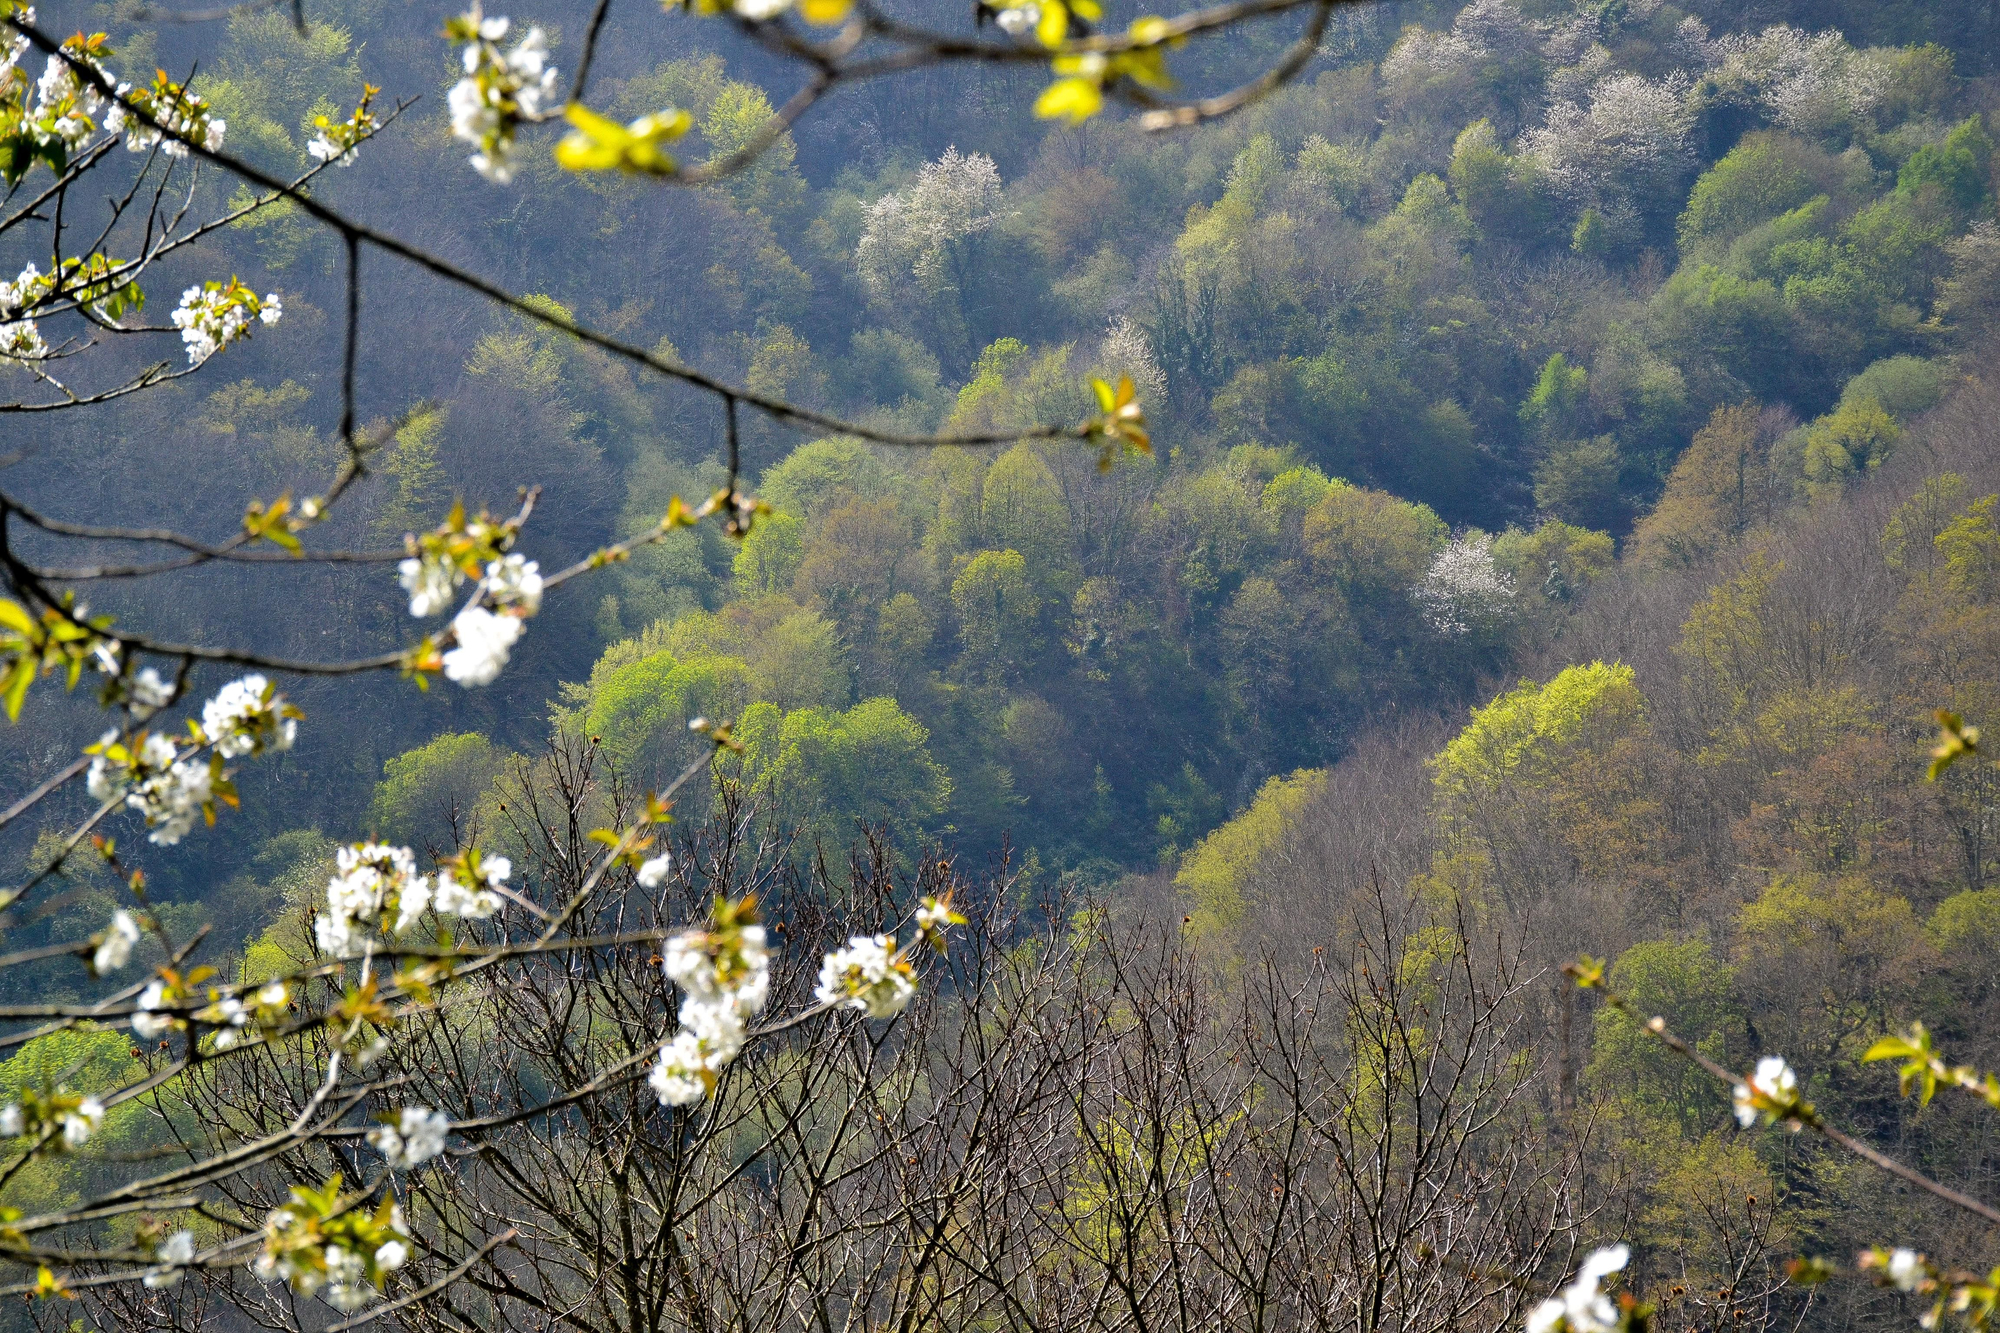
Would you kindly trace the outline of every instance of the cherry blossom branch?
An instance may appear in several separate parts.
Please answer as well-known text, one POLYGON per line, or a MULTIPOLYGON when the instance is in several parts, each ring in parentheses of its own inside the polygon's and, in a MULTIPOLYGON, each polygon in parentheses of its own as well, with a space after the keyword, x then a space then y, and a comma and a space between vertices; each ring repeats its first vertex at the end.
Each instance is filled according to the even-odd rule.
MULTIPOLYGON (((2000 1210, 1960 1192, 1896 1160, 1825 1120, 1810 1104, 1793 1095, 1787 1100, 1777 1100, 1761 1109, 1774 1120, 1814 1132, 1887 1173, 1993 1225, 2000 1226, 2000 1210)), ((1643 1016, 1627 999, 1604 984, 1602 965, 1587 960, 1564 965, 1563 971, 1582 987, 1601 991, 1606 1004, 1629 1018, 1664 1047, 1703 1070, 1713 1079, 1736 1090, 1740 1102, 1751 1089, 1755 1098, 1768 1096, 1756 1076, 1740 1076, 1705 1055, 1669 1027, 1664 1016, 1643 1016)))

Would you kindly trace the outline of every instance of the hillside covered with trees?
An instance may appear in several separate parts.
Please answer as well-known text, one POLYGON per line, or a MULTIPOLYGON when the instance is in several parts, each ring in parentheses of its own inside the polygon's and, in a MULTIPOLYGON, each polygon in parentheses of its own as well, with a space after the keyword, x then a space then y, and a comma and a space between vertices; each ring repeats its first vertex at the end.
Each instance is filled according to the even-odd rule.
MULTIPOLYGON (((992 58, 846 85, 780 124, 800 73, 746 22, 558 5, 532 16, 564 78, 593 50, 588 102, 618 125, 686 112, 659 141, 709 176, 682 187, 560 159, 555 125, 466 167, 459 55, 421 6, 347 0, 172 23, 128 6, 42 12, 51 29, 103 28, 119 68, 174 71, 250 168, 288 181, 345 149, 326 138, 367 86, 381 127, 305 192, 274 201, 220 169, 181 182, 188 216, 238 214, 154 263, 150 321, 183 286, 233 273, 247 311, 183 380, 117 338, 87 349, 145 391, 8 420, 12 579, 77 538, 108 562, 127 538, 55 530, 30 514, 207 534, 213 543, 343 476, 316 533, 331 550, 408 552, 408 563, 191 560, 157 580, 95 569, 41 579, 177 645, 253 639, 272 662, 396 660, 451 542, 507 631, 484 681, 418 651, 377 674, 273 668, 301 719, 238 702, 256 774, 171 855, 129 821, 94 861, 73 829, 115 807, 76 757, 104 728, 92 692, 42 685, 0 751, 13 791, 54 786, 0 821, 10 861, 56 891, 7 919, 0 999, 58 1024, 0 1065, 4 1093, 153 1080, 179 1030, 203 1101, 98 1108, 109 1153, 304 1125, 323 1061, 231 1079, 191 1011, 155 1050, 83 1009, 100 973, 64 956, 139 899, 158 936, 124 948, 166 979, 196 944, 222 982, 280 986, 227 1021, 273 1040, 305 970, 353 1015, 377 983, 328 926, 438 914, 440 959, 500 919, 546 933, 376 1076, 447 1112, 464 1161, 382 1194, 433 1226, 425 1278, 485 1274, 462 1310, 412 1299, 410 1327, 460 1328, 597 1289, 585 1327, 832 1326, 830 1305, 990 1327, 1513 1327, 1601 1241, 1663 1328, 1895 1327, 1968 1285, 1947 1275, 1826 1286, 1793 1260, 1894 1244, 1983 1272, 2000 1254, 1938 1190, 1868 1170, 1830 1138, 1757 1130, 1841 1123, 1948 1189, 1995 1198, 1992 979, 2000 948, 2000 769, 1976 744, 1928 775, 1940 711, 2000 726, 2000 208, 2000 14, 1985 3, 1488 0, 1334 5, 1295 76, 1233 112, 1163 134, 1118 105, 1075 119, 1036 110, 1044 69, 992 58), (900 1015, 918 973, 889 938, 871 988, 764 961, 760 899, 779 947, 893 930, 904 898, 941 971, 897 1041, 810 1034, 724 1078, 764 1001, 900 1015), (665 931, 713 904, 711 965, 751 971, 726 1056, 602 1112, 600 1059, 668 1061, 650 1025, 690 984, 665 931), (466 894, 335 905, 359 837, 458 869, 466 894), (1959 1096, 1919 1105, 1870 1051, 1917 1020, 1969 1068, 1959 1096), (1736 1093, 1649 1033, 1638 1014, 1666 1014, 1693 1053, 1736 1071, 1781 1050, 1801 1084, 1736 1093), (435 257, 400 268, 312 212, 319 200, 435 257), (1145 447, 1103 431, 1091 380, 1137 395, 1145 447), (645 1244, 600 1235, 613 1177, 658 1231, 645 1244), (714 1117, 664 1135, 644 1117, 708 1099, 714 1117), (544 596, 518 557, 590 577, 544 596), (498 538, 445 516, 526 514, 498 538), (521 295, 511 310, 444 269, 521 295), (520 1266, 485 1258, 521 1227, 520 1266), (523 1034, 488 1080, 496 1031, 523 1034)), ((1174 77, 1201 87, 1256 77, 1294 36, 1259 18, 1173 52, 1174 77)), ((278 1284, 270 1297, 90 1307, 132 1327, 306 1326, 278 1284)), ((7 1209, 76 1209, 117 1174, 90 1157, 25 1155, 7 1209)), ((23 400, 70 388, 13 325, 0 325, 0 391, 23 400)), ((450 976, 410 954, 393 984, 418 1015, 450 976)), ((221 688, 223 663, 189 652, 173 693, 221 688)), ((379 1056, 352 1017, 325 1079, 379 1056)), ((47 259, 27 227, 0 233, 6 272, 47 259)), ((1642 1326, 1630 1304, 1613 1320, 1572 1308, 1568 1333, 1642 1326)), ((361 1180, 356 1120, 326 1159, 361 1180)), ((980 7, 977 19, 1026 42, 1018 8, 980 7)), ((228 1200, 236 1219, 281 1197, 268 1181, 228 1200)), ((945 28, 965 16, 923 3, 891 19, 945 28)))

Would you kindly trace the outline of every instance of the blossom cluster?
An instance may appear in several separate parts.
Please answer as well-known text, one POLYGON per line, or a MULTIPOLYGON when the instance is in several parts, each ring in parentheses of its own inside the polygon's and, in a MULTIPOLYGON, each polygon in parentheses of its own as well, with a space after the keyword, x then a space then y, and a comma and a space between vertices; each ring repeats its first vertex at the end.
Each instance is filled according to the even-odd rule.
MULTIPOLYGON (((157 149, 169 157, 186 156, 189 141, 215 152, 223 143, 227 124, 200 98, 159 71, 149 86, 115 82, 103 63, 111 54, 106 33, 75 34, 48 61, 41 76, 31 81, 21 66, 30 46, 25 36, 14 31, 0 40, 0 140, 10 151, 0 159, 0 176, 16 184, 38 160, 59 171, 101 130, 113 135, 124 134, 127 148, 136 153, 157 149)), ((32 23, 35 10, 24 6, 19 17, 32 23)))
POLYGON ((371 110, 372 99, 379 90, 373 85, 364 85, 363 95, 356 109, 344 120, 334 121, 324 115, 315 118, 316 135, 307 145, 307 153, 316 160, 333 165, 351 166, 357 157, 358 144, 381 129, 381 123, 371 110))
POLYGON ((878 934, 870 936, 853 935, 845 948, 832 951, 823 958, 816 995, 820 1002, 831 1007, 863 1011, 875 1019, 893 1017, 906 1008, 916 989, 915 970, 903 951, 896 947, 894 937, 878 934))
POLYGON ((106 116, 106 128, 113 133, 124 132, 127 150, 144 153, 157 145, 161 154, 176 158, 187 156, 189 142, 198 143, 210 152, 219 151, 225 139, 226 121, 212 114, 210 105, 181 84, 171 81, 164 71, 157 71, 151 86, 134 86, 122 83, 117 86, 118 101, 106 116), (142 113, 145 120, 128 112, 127 107, 142 113))
POLYGON ((211 1003, 193 1014, 194 1019, 216 1028, 214 1046, 218 1051, 255 1043, 281 1023, 290 991, 285 984, 274 980, 257 989, 247 1004, 240 995, 210 991, 211 1003))
POLYGON ((170 1031, 188 1028, 190 1020, 178 1014, 204 997, 208 1003, 192 1012, 192 1020, 215 1029, 215 1049, 223 1050, 254 1043, 283 1023, 290 994, 289 986, 275 979, 248 992, 247 1003, 242 992, 209 987, 204 995, 198 995, 198 984, 214 972, 204 967, 184 974, 167 967, 137 997, 131 1023, 134 1034, 144 1040, 155 1040, 170 1031))
POLYGON ((718 901, 711 930, 682 932, 667 940, 662 961, 667 976, 686 993, 679 1011, 680 1029, 661 1051, 648 1082, 665 1106, 687 1106, 700 1102, 713 1086, 717 1074, 740 1053, 747 1036, 747 1025, 768 1001, 770 955, 763 926, 756 921, 753 899, 739 902, 718 901))
POLYGON ((443 1152, 451 1125, 448 1115, 422 1106, 411 1106, 392 1116, 384 1116, 384 1123, 369 1131, 366 1137, 370 1145, 380 1152, 391 1169, 410 1170, 443 1152))
POLYGON ((174 846, 191 829, 198 814, 212 818, 220 760, 217 756, 203 762, 191 753, 184 759, 173 742, 160 733, 141 732, 128 743, 120 742, 118 731, 108 731, 88 752, 94 755, 85 783, 90 796, 101 803, 119 800, 144 818, 150 841, 159 846, 174 846))
POLYGON ((148 718, 173 702, 177 692, 175 686, 166 681, 154 668, 147 667, 129 674, 124 671, 121 646, 114 640, 101 640, 91 649, 90 664, 109 678, 100 700, 107 706, 123 703, 139 721, 148 718))
POLYGON ((226 685, 203 708, 201 729, 204 737, 222 757, 260 756, 268 752, 289 750, 296 737, 296 719, 302 716, 262 674, 250 674, 226 685))
MULTIPOLYGON (((206 761, 197 759, 192 749, 186 755, 163 733, 142 731, 124 742, 111 730, 86 751, 94 756, 85 781, 90 796, 101 803, 119 800, 143 816, 153 844, 174 845, 191 829, 197 814, 213 821, 216 800, 234 801, 234 791, 222 766, 225 759, 287 750, 294 742, 299 712, 261 675, 252 674, 229 683, 204 705, 202 724, 189 727, 194 745, 210 744, 215 751, 206 761)), ((123 682, 115 692, 125 695, 141 718, 170 703, 174 689, 149 668, 129 677, 120 674, 116 647, 101 645, 92 656, 98 667, 123 682)))
POLYGON ((446 677, 467 688, 489 684, 507 664, 512 647, 525 630, 525 620, 539 612, 544 584, 536 562, 511 554, 488 564, 480 586, 483 594, 498 610, 476 605, 463 609, 451 622, 456 646, 444 654, 442 664, 446 677))
POLYGON ((318 1296, 339 1311, 352 1313, 376 1299, 390 1274, 403 1267, 410 1257, 410 1238, 402 1212, 393 1196, 385 1198, 373 1213, 351 1205, 341 1194, 341 1179, 337 1174, 321 1190, 293 1187, 290 1202, 271 1211, 264 1230, 264 1246, 252 1269, 263 1281, 284 1281, 300 1297, 318 1296))
MULTIPOLYGON (((12 33, 0 46, 0 128, 0 134, 13 141, 15 150, 5 172, 10 181, 18 180, 37 157, 59 170, 69 156, 81 149, 96 132, 106 98, 95 86, 79 78, 69 60, 101 71, 101 60, 110 53, 103 33, 86 36, 80 33, 63 43, 62 55, 50 57, 40 78, 31 84, 20 63, 30 49, 26 37, 12 33)), ((34 9, 23 10, 25 21, 33 22, 34 9)))
POLYGON ((59 1151, 71 1151, 82 1148, 102 1125, 105 1109, 100 1099, 59 1089, 53 1092, 45 1092, 30 1088, 23 1093, 19 1101, 0 1106, 0 1137, 13 1138, 51 1134, 50 1144, 59 1151))
POLYGON ((1925 1256, 1909 1248, 1898 1248, 1892 1251, 1874 1250, 1861 1253, 1860 1266, 1865 1269, 1879 1268, 1892 1286, 1905 1293, 1916 1292, 1931 1276, 1931 1268, 1925 1256))
POLYGON ((146 1273, 143 1282, 146 1287, 156 1289, 172 1285, 180 1280, 185 1268, 194 1261, 196 1248, 193 1231, 182 1229, 165 1238, 154 1250, 156 1265, 146 1273))
POLYGON ((144 293, 123 275, 131 268, 101 253, 63 259, 55 272, 43 273, 33 262, 26 265, 12 281, 0 280, 0 360, 21 363, 48 359, 53 353, 40 333, 38 320, 27 313, 42 308, 54 295, 69 297, 101 319, 114 322, 125 309, 143 305, 144 293))
POLYGON ((541 28, 532 26, 510 50, 503 54, 498 44, 510 30, 510 20, 503 16, 486 18, 478 4, 446 24, 446 39, 464 43, 462 58, 464 75, 447 96, 454 136, 478 147, 469 160, 476 171, 494 183, 505 184, 512 180, 514 141, 519 124, 536 121, 557 98, 557 71, 548 62, 547 38, 541 28))
POLYGON ((129 961, 133 949, 141 938, 141 929, 137 918, 127 910, 119 909, 114 911, 111 921, 104 932, 97 937, 91 959, 91 969, 94 975, 104 976, 123 968, 129 961))
POLYGON ((30 262, 12 282, 0 281, 0 361, 28 362, 45 359, 49 354, 49 348, 40 333, 36 319, 20 317, 21 313, 34 307, 53 286, 54 276, 41 274, 36 265, 30 262))
POLYGON ((1583 99, 1558 101, 1549 108, 1543 125, 1522 135, 1520 147, 1564 196, 1575 202, 1616 207, 1619 191, 1664 188, 1690 166, 1694 111, 1689 100, 1691 81, 1686 73, 1677 70, 1659 81, 1631 73, 1610 74, 1594 82, 1583 99))
POLYGON ((515 536, 512 523, 495 523, 484 514, 469 520, 457 506, 443 525, 429 533, 405 536, 409 556, 399 564, 399 582, 409 597, 410 614, 422 618, 447 610, 457 589, 469 578, 477 576, 479 598, 455 615, 451 628, 454 645, 428 669, 442 669, 448 679, 468 688, 490 684, 505 666, 527 620, 539 612, 545 585, 537 562, 505 552, 515 536))
POLYGON ((865 208, 863 232, 855 253, 860 276, 878 293, 890 293, 907 286, 912 276, 933 292, 951 283, 953 248, 970 236, 989 230, 1002 219, 1002 183, 995 160, 982 153, 962 154, 952 145, 939 159, 922 167, 910 187, 885 194, 865 208))
POLYGON ((274 325, 282 316, 282 303, 276 292, 260 297, 233 276, 227 284, 211 281, 187 288, 171 318, 174 326, 180 329, 190 363, 197 366, 228 345, 248 336, 255 321, 274 325))
POLYGON ((1796 1074, 1782 1056, 1762 1057, 1746 1082, 1737 1084, 1733 1091, 1733 1109, 1739 1124, 1746 1128, 1753 1125, 1761 1112, 1773 1121, 1789 1117, 1801 1108, 1796 1074))
POLYGON ((1711 78, 1720 96, 1757 105, 1787 129, 1806 134, 1824 133, 1873 109, 1881 100, 1890 84, 1891 73, 1881 53, 1854 49, 1837 30, 1812 34, 1780 24, 1754 34, 1735 34, 1712 43, 1702 42, 1705 32, 1688 31, 1685 40, 1719 63, 1711 78))
POLYGON ((1620 1325, 1619 1311, 1603 1290, 1604 1279, 1625 1268, 1630 1256, 1626 1244, 1596 1249, 1587 1257, 1573 1282, 1555 1296, 1541 1302, 1528 1315, 1525 1326, 1528 1333, 1613 1333, 1620 1325))
POLYGON ((499 909, 501 898, 495 890, 511 873, 511 862, 505 857, 484 857, 473 849, 440 867, 435 878, 418 874, 415 859, 409 848, 370 842, 345 845, 336 852, 336 874, 329 880, 326 907, 315 920, 315 938, 321 950, 340 958, 357 954, 369 928, 391 936, 413 928, 427 910, 470 919, 489 917, 499 909))

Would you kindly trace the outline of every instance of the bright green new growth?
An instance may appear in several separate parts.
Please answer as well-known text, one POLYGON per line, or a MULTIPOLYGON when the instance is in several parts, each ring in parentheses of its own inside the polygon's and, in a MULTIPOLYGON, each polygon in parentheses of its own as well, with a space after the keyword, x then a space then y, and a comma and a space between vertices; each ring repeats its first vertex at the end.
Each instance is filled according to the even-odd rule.
POLYGON ((1485 707, 1473 710, 1471 722, 1431 763, 1435 790, 1448 807, 1466 804, 1510 784, 1538 786, 1566 772, 1571 762, 1641 724, 1646 709, 1632 668, 1621 663, 1599 663, 1566 667, 1543 686, 1527 680, 1485 707))
POLYGON ((1191 929, 1205 936, 1225 932, 1241 923, 1248 905, 1244 890, 1254 882, 1266 856, 1277 849, 1300 814, 1326 791, 1327 777, 1325 770, 1301 770, 1288 776, 1268 778, 1247 810, 1202 839, 1187 854, 1174 882, 1190 903, 1191 929))

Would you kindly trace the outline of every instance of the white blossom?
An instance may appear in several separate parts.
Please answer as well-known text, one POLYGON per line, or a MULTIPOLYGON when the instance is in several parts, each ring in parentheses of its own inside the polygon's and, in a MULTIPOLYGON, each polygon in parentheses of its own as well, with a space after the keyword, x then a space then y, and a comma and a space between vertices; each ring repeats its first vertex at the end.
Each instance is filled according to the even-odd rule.
POLYGON ((183 1268, 194 1260, 195 1252, 195 1239, 192 1231, 184 1229, 173 1233, 159 1245, 154 1256, 160 1265, 149 1270, 143 1280, 145 1287, 156 1289, 172 1285, 180 1280, 183 1268))
POLYGON ((0 361, 24 363, 46 359, 51 351, 40 334, 36 320, 26 319, 0 323, 0 361))
POLYGON ((443 1152, 451 1125, 449 1118, 443 1112, 420 1106, 404 1107, 396 1123, 380 1125, 367 1133, 366 1140, 382 1154, 390 1168, 400 1170, 413 1169, 443 1152))
POLYGON ((1110 321, 1097 357, 1107 382, 1115 385, 1122 375, 1132 380, 1140 402, 1148 407, 1165 401, 1168 387, 1166 375, 1157 362, 1148 336, 1138 324, 1127 316, 1117 316, 1110 321))
POLYGON ((1542 1302, 1529 1313, 1526 1322, 1527 1333, 1548 1333, 1560 1327, 1570 1333, 1614 1333, 1619 1323, 1617 1306, 1603 1292, 1603 1279, 1623 1269, 1629 1260, 1629 1247, 1620 1244, 1595 1250, 1588 1256, 1574 1281, 1556 1296, 1542 1302))
POLYGON ((101 1125, 104 1114, 103 1104, 97 1097, 86 1097, 73 1109, 62 1112, 58 1119, 62 1142, 65 1148, 72 1150, 82 1148, 101 1125))
POLYGON ((431 879, 426 876, 418 876, 406 883, 398 897, 398 913, 393 932, 400 935, 415 926, 429 907, 432 895, 431 879))
POLYGON ((289 709, 283 695, 276 693, 262 674, 252 674, 228 683, 203 707, 202 733, 220 755, 229 758, 291 749, 296 735, 296 719, 286 715, 289 709))
POLYGON ((335 142, 326 132, 320 132, 307 144, 307 154, 317 160, 343 166, 351 166, 357 157, 356 147, 335 142))
POLYGON ((477 884, 462 884, 449 867, 439 871, 434 905, 440 913, 482 920, 500 909, 501 899, 489 886, 502 884, 511 872, 511 861, 502 857, 487 857, 481 863, 482 880, 477 884))
POLYGON ((117 746, 117 732, 106 732, 86 776, 86 788, 93 799, 106 803, 123 794, 124 804, 144 816, 152 843, 164 846, 175 845, 191 827, 212 794, 212 770, 206 762, 176 759, 176 746, 164 736, 145 733, 132 751, 117 746))
POLYGON ((681 1029, 664 1050, 649 1080, 665 1105, 691 1105, 706 1095, 707 1079, 739 1055, 748 1036, 748 1023, 768 1001, 770 955, 763 926, 753 923, 734 925, 726 921, 715 931, 683 931, 667 939, 663 949, 663 966, 667 976, 686 993, 679 1011, 681 1029))
POLYGON ((1928 1275, 1928 1269, 1923 1256, 1908 1248, 1897 1248, 1890 1256, 1886 1266, 1889 1277, 1898 1290, 1905 1292, 1914 1291, 1928 1275))
POLYGON ((766 21, 789 9, 793 0, 733 0, 733 8, 738 15, 754 22, 766 21))
POLYGON ((762 1009, 768 994, 770 955, 763 926, 753 924, 740 927, 726 946, 715 936, 699 931, 686 931, 669 938, 663 952, 663 967, 668 977, 693 997, 705 1003, 720 1004, 726 1001, 747 1017, 762 1009), (727 957, 719 956, 727 946, 727 957))
POLYGON ((145 1040, 153 1040, 163 1035, 173 1027, 174 1020, 170 1014, 158 1012, 167 1008, 166 987, 164 981, 154 980, 143 990, 136 1001, 137 1011, 132 1015, 131 1024, 135 1035, 145 1040))
POLYGON ((246 1032, 254 1015, 238 996, 228 995, 219 998, 195 1013, 195 1019, 219 1029, 215 1035, 217 1050, 229 1050, 248 1041, 259 1040, 258 1034, 246 1032))
POLYGON ((823 1003, 839 1008, 859 1009, 874 1018, 890 1018, 901 1012, 915 994, 916 984, 911 967, 893 947, 892 939, 880 935, 851 937, 846 947, 824 955, 816 996, 823 1003))
POLYGON ((175 693, 174 687, 162 678, 153 667, 142 668, 131 680, 128 689, 128 699, 135 713, 142 717, 149 716, 172 703, 175 693))
POLYGON ((328 1279, 321 1298, 337 1310, 347 1313, 359 1310, 375 1299, 377 1293, 367 1276, 367 1261, 363 1254, 353 1252, 336 1243, 327 1245, 324 1252, 328 1279))
POLYGON ((1797 1102, 1797 1076, 1783 1057, 1774 1055, 1761 1058, 1747 1084, 1738 1083, 1733 1090, 1734 1113, 1740 1125, 1747 1128, 1754 1124, 1761 1109, 1790 1107, 1797 1102), (1770 1105, 1764 1108, 1757 1105, 1760 1098, 1770 1105))
POLYGON ((683 1001, 679 1013, 682 1030, 695 1036, 699 1041, 709 1068, 718 1070, 739 1055, 747 1037, 746 1015, 739 1007, 733 994, 721 1000, 707 1000, 691 995, 683 1001))
POLYGON ((548 63, 547 38, 540 27, 531 27, 513 49, 503 54, 496 45, 511 26, 505 17, 486 18, 477 3, 447 28, 455 39, 467 42, 461 56, 465 76, 449 91, 447 102, 454 136, 479 148, 468 161, 483 177, 503 185, 512 180, 515 131, 520 123, 537 119, 554 104, 558 94, 557 70, 548 63))
POLYGON ((443 666, 446 677, 467 688, 488 684, 496 678, 507 662, 511 648, 523 632, 523 622, 515 616, 499 614, 477 606, 460 611, 452 623, 458 646, 444 654, 443 666))
POLYGON ((275 292, 260 298, 233 277, 227 285, 211 282, 188 287, 170 319, 180 331, 191 365, 200 365, 223 348, 249 335, 253 319, 272 325, 282 316, 282 303, 275 292))
POLYGON ((657 1063, 648 1078, 649 1085, 665 1106, 688 1106, 700 1102, 706 1095, 707 1085, 704 1076, 706 1068, 699 1039, 691 1032, 682 1030, 661 1050, 657 1063))
POLYGON ((1041 13, 1039 5, 1030 3, 1002 9, 996 16, 996 24, 1010 36, 1018 37, 1033 30, 1039 22, 1041 13))
POLYGON ((424 909, 405 914, 403 906, 407 899, 428 900, 429 883, 418 875, 414 856, 408 848, 372 842, 342 846, 336 853, 335 873, 328 882, 326 907, 315 920, 315 938, 322 951, 340 958, 357 952, 361 931, 378 923, 386 909, 394 902, 399 912, 397 930, 405 928, 405 915, 412 919, 424 909))
POLYGON ((399 582, 410 598, 410 614, 414 617, 425 618, 448 609, 456 588, 463 582, 463 576, 455 565, 446 560, 426 557, 409 557, 399 563, 399 582))
POLYGON ((25 1119, 22 1107, 18 1102, 11 1102, 0 1108, 0 1135, 9 1138, 19 1138, 25 1131, 25 1119))
POLYGON ((1486 55, 1487 51, 1472 35, 1458 32, 1439 33, 1413 26, 1405 32, 1381 63, 1380 74, 1384 82, 1394 84, 1432 75, 1451 73, 1468 66, 1486 55))
POLYGON ((212 114, 209 103, 158 73, 152 86, 137 87, 123 82, 116 85, 116 98, 105 118, 105 129, 114 134, 124 132, 127 150, 138 154, 158 147, 162 155, 172 158, 187 157, 189 140, 198 143, 210 152, 219 151, 225 141, 226 121, 212 114), (128 114, 127 102, 146 114, 154 125, 137 115, 128 114))
POLYGON ((1629 196, 1658 194, 1678 186, 1690 164, 1693 110, 1689 103, 1689 79, 1679 72, 1657 82, 1629 72, 1599 78, 1589 89, 1587 106, 1576 100, 1562 99, 1551 104, 1543 124, 1521 136, 1521 153, 1534 160, 1558 190, 1578 206, 1613 207, 1629 196))
POLYGON ((92 957, 92 971, 100 976, 119 970, 128 963, 133 949, 140 939, 141 932, 136 918, 128 910, 117 909, 92 957))
POLYGON ((664 854, 648 859, 639 866, 636 876, 639 885, 648 889, 658 888, 666 879, 670 872, 672 859, 670 854, 664 854))
POLYGON ((914 925, 918 930, 926 933, 947 928, 951 923, 952 910, 949 903, 926 897, 914 914, 914 925))
POLYGON ((374 92, 372 88, 365 94, 359 107, 345 121, 335 122, 323 117, 318 121, 319 131, 307 147, 308 155, 319 161, 344 167, 350 166, 357 160, 359 143, 380 130, 381 122, 368 107, 374 92))
POLYGON ((1757 33, 1725 37, 1707 48, 1721 60, 1709 77, 1721 97, 1756 105, 1788 129, 1807 134, 1825 133, 1875 107, 1889 86, 1890 71, 1875 54, 1854 49, 1837 30, 1812 34, 1779 24, 1757 33))
POLYGON ((532 616, 538 613, 543 593, 543 582, 537 562, 524 560, 519 554, 510 554, 488 564, 482 586, 488 598, 496 607, 519 610, 523 615, 532 616))
POLYGON ((409 1253, 408 1245, 398 1240, 391 1240, 383 1243, 375 1252, 375 1261, 378 1268, 387 1271, 393 1271, 402 1267, 407 1261, 409 1253))
MULTIPOLYGON (((18 67, 20 61, 29 51, 31 43, 24 34, 11 29, 0 30, 0 82, 6 82, 18 67)), ((22 25, 31 25, 35 22, 36 10, 31 6, 25 6, 15 11, 22 25)))

